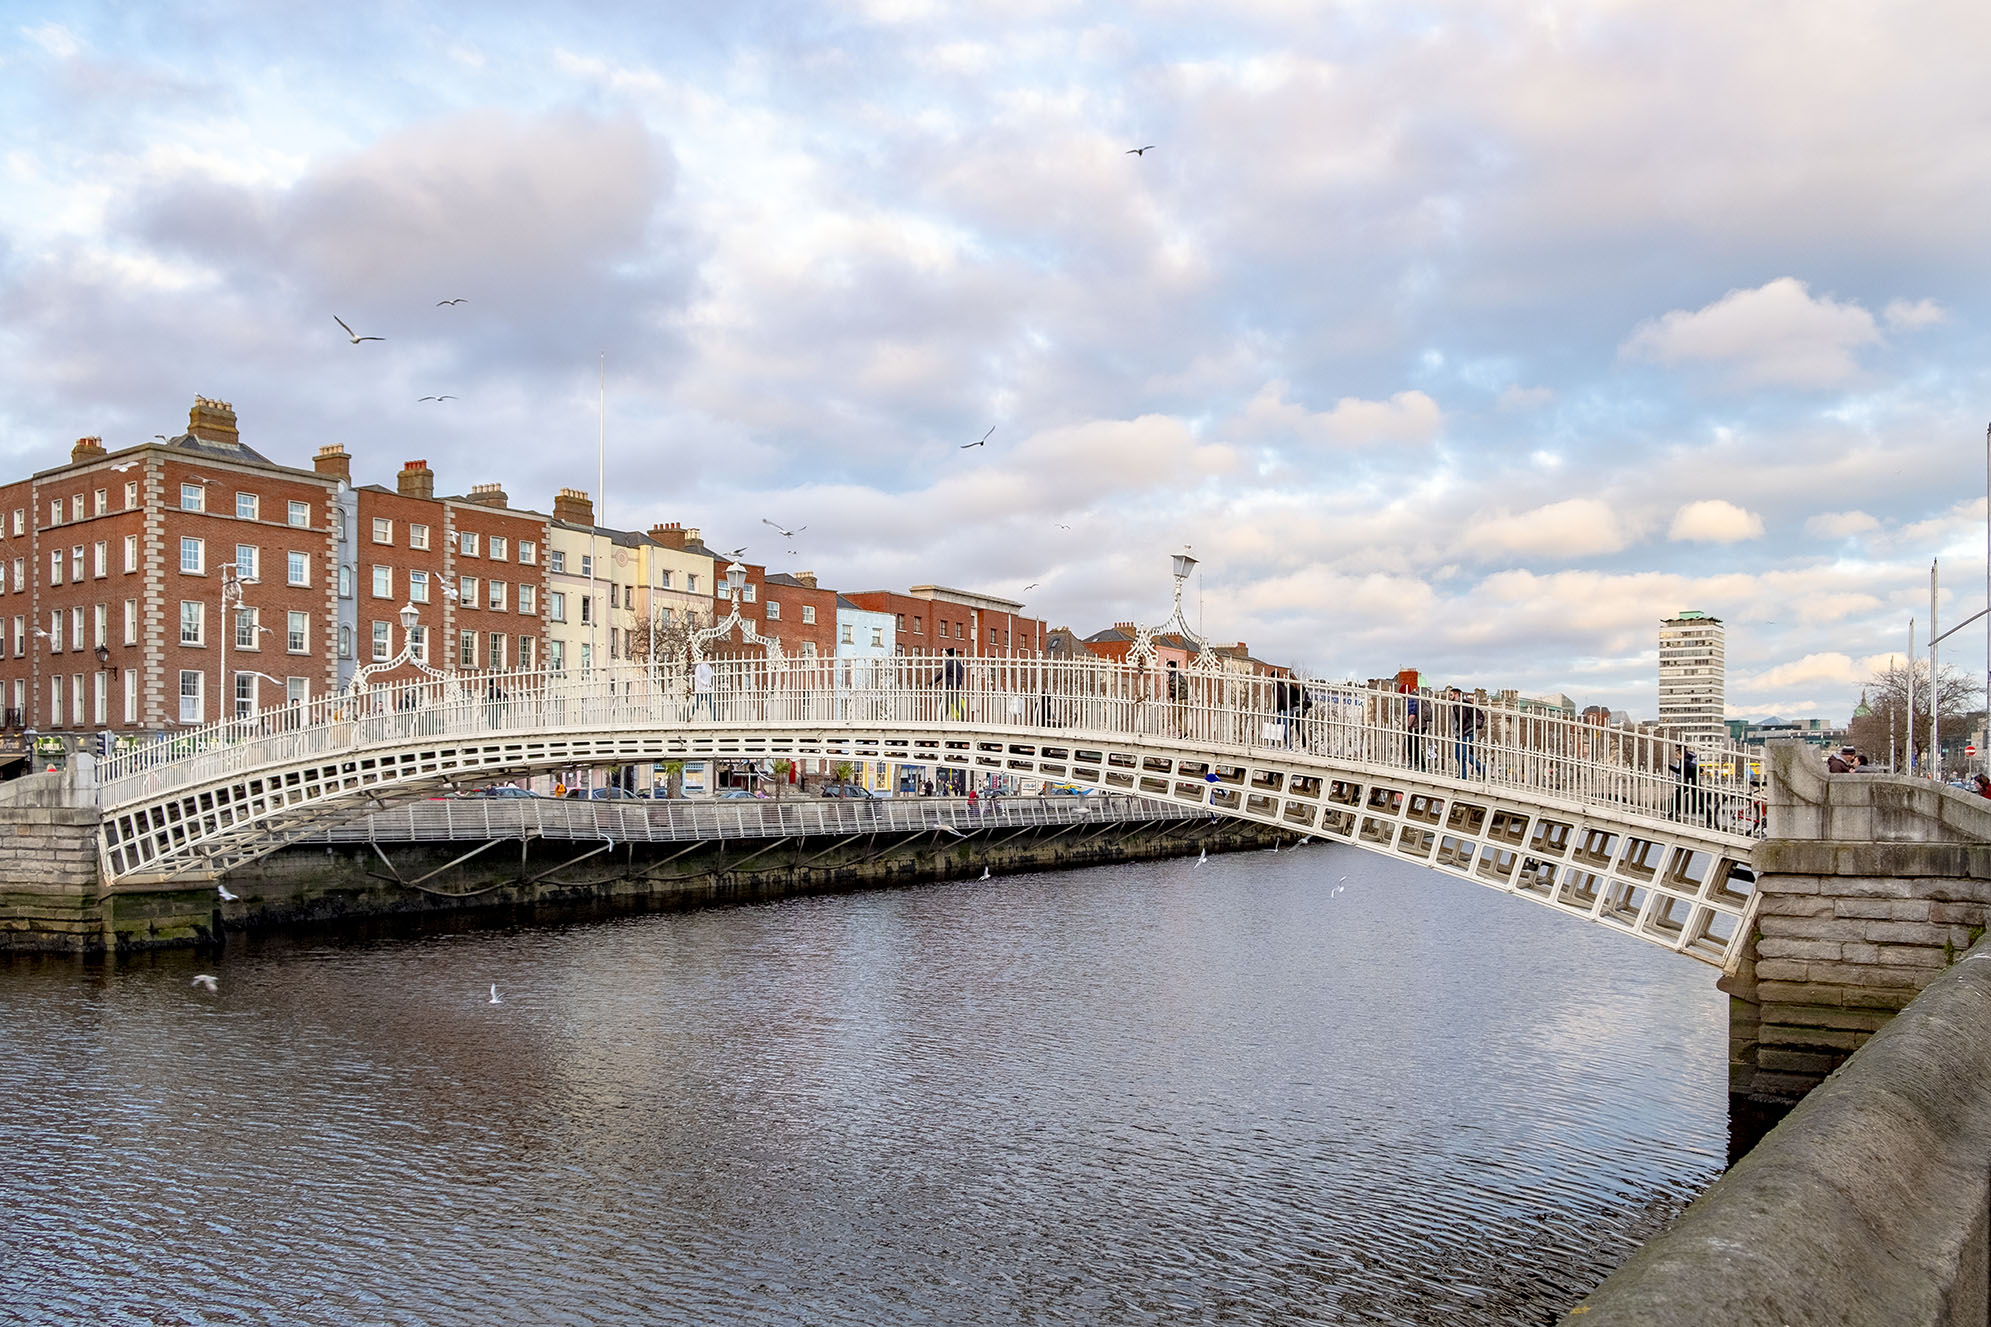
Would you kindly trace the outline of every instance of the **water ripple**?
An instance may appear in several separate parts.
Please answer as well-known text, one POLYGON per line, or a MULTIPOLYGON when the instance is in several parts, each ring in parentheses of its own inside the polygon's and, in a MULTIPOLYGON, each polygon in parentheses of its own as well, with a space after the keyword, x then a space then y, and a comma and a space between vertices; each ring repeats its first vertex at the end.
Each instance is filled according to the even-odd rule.
POLYGON ((219 994, 190 990, 191 961, 165 958, 99 966, 24 960, 0 968, 0 1145, 15 1162, 0 1180, 0 1305, 18 1321, 169 1323, 1549 1323, 1717 1173, 1723 1142, 1725 1007, 1706 968, 1416 868, 1329 848, 1122 867, 579 926, 346 943, 240 945, 218 962, 219 994))

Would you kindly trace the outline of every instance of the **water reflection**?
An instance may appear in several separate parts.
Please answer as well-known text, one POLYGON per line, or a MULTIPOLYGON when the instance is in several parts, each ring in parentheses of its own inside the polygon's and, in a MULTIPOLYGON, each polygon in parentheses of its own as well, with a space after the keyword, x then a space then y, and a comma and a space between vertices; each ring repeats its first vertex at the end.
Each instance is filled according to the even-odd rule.
POLYGON ((1461 882, 1344 849, 1314 849, 1148 864, 535 931, 438 935, 398 942, 241 945, 199 967, 222 978, 217 996, 189 989, 192 958, 94 968, 42 962, 0 967, 0 1202, 13 1216, 0 1242, 0 1304, 52 1321, 193 1318, 322 1323, 671 1322, 702 1323, 1547 1322, 1715 1175, 1724 1149, 1724 1005, 1707 968, 1461 882))

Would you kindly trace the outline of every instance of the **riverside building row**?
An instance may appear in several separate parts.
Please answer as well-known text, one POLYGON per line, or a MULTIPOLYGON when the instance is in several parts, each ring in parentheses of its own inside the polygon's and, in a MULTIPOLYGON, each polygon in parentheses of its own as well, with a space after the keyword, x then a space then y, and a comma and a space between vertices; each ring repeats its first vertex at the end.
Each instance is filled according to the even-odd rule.
MULTIPOLYGON (((308 468, 279 464, 243 442, 230 404, 196 397, 184 434, 110 452, 93 436, 76 441, 67 463, 0 487, 0 729, 72 747, 84 736, 129 742, 340 690, 361 667, 393 660, 409 642, 398 617, 404 604, 416 610, 413 657, 444 673, 593 667, 595 660, 647 659, 729 614, 724 558, 703 544, 698 528, 669 523, 640 532, 597 526, 588 493, 561 489, 549 514, 514 507, 498 483, 443 497, 425 460, 404 463, 391 486, 352 483, 351 459, 340 445, 319 447, 308 468)), ((783 573, 748 562, 739 616, 793 658, 873 658, 915 654, 1023 655, 1044 649, 1046 628, 1016 601, 933 585, 839 594, 808 572, 783 573)), ((707 653, 756 653, 735 633, 707 653)), ((410 663, 375 680, 419 677, 410 663)))

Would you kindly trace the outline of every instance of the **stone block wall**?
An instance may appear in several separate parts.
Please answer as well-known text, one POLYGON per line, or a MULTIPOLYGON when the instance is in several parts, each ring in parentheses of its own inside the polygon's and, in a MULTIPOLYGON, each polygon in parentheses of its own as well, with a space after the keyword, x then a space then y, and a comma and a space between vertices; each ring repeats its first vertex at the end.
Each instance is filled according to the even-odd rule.
POLYGON ((1757 894, 1750 933, 1722 984, 1732 999, 1731 1093, 1768 1107, 1786 1107, 1816 1086, 1983 935, 1991 919, 1991 802, 1923 779, 1873 774, 1825 775, 1813 753, 1793 742, 1771 748, 1770 837, 1756 852, 1757 894))

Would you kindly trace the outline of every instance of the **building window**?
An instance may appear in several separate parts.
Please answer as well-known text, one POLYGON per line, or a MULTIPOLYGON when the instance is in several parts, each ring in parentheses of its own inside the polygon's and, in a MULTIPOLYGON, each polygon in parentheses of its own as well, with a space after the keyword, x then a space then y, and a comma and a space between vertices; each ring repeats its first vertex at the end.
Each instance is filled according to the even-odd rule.
POLYGON ((234 677, 234 717, 239 719, 252 716, 257 710, 256 700, 258 676, 253 673, 237 673, 234 677))
POLYGON ((291 653, 305 653, 308 648, 309 630, 309 616, 307 612, 292 611, 287 614, 286 650, 291 653))
POLYGON ((371 626, 371 656, 374 661, 384 661, 391 657, 391 624, 386 621, 374 621, 371 626))
POLYGON ((882 627, 873 627, 871 631, 871 646, 878 648, 883 648, 883 631, 882 627))
POLYGON ((235 513, 238 519, 253 520, 259 519, 259 499, 257 494, 238 492, 235 495, 235 513))
POLYGON ((430 546, 430 527, 426 524, 411 523, 408 528, 408 542, 411 549, 427 551, 430 546))
POLYGON ((199 723, 201 719, 201 683, 207 680, 207 674, 192 668, 181 668, 180 673, 180 723, 199 723))
POLYGON ((479 533, 465 530, 458 533, 459 552, 465 556, 479 556, 480 538, 479 533))
POLYGON ((61 726, 63 722, 63 678, 58 674, 50 677, 51 713, 51 726, 61 726))
POLYGON ((338 631, 338 657, 342 659, 351 659, 353 655, 353 630, 351 626, 341 625, 338 631))
POLYGON ((204 644, 204 605, 197 601, 182 601, 180 605, 180 642, 184 645, 198 646, 204 644))
POLYGON ((25 566, 25 558, 15 558, 12 563, 13 573, 13 593, 21 593, 26 589, 25 566))
POLYGON ((257 546, 237 545, 235 551, 235 567, 238 579, 245 583, 259 583, 259 550, 257 546))
POLYGON ((85 649, 85 616, 83 607, 79 606, 70 609, 70 649, 80 652, 85 649))
POLYGON ((14 615, 12 623, 13 655, 19 657, 25 654, 26 626, 26 620, 24 615, 14 615))
POLYGON ((124 486, 124 509, 131 510, 138 508, 138 485, 136 481, 128 481, 124 486))
POLYGON ((310 516, 310 505, 307 501, 292 500, 287 503, 287 521, 290 526, 300 528, 309 528, 311 523, 310 516))
POLYGON ((802 609, 802 620, 804 624, 814 624, 816 620, 814 605, 804 605, 802 609))
POLYGON ((346 565, 340 565, 337 570, 337 592, 339 597, 343 599, 349 599, 353 597, 353 569, 346 565))
POLYGON ((180 570, 186 574, 204 574, 205 566, 204 540, 196 537, 182 537, 180 544, 180 570))
POLYGON ((779 621, 781 617, 781 606, 779 601, 769 600, 766 606, 765 618, 770 621, 779 621))
POLYGON ((698 576, 695 574, 687 574, 687 592, 694 595, 698 593, 698 576))
POLYGON ((62 523, 62 503, 59 498, 52 501, 50 505, 49 527, 58 526, 62 523))
POLYGON ((535 638, 527 635, 521 635, 518 639, 518 649, 517 654, 518 666, 522 669, 531 670, 534 666, 534 654, 535 638))
POLYGON ((489 537, 488 554, 490 559, 498 561, 506 560, 508 553, 508 539, 503 536, 493 535, 489 537))
POLYGON ((610 626, 609 635, 610 657, 612 661, 621 658, 620 647, 620 635, 618 627, 610 626))
POLYGON ((70 556, 71 580, 81 582, 85 576, 85 551, 84 546, 80 544, 72 547, 70 556))
POLYGON ((554 549, 549 551, 549 560, 548 564, 550 572, 565 574, 565 554, 563 550, 554 549))
POLYGON ((123 541, 123 558, 122 571, 127 574, 137 573, 138 567, 138 535, 126 535, 123 541))
POLYGON ((63 555, 60 549, 51 551, 50 562, 50 574, 49 581, 50 585, 61 585, 63 581, 63 555))
POLYGON ((922 620, 921 616, 916 614, 913 619, 913 634, 923 634, 922 624, 922 620))
POLYGON ((93 647, 108 647, 108 605, 104 603, 93 604, 92 641, 93 647))
POLYGON ((412 570, 408 573, 410 602, 424 604, 429 603, 429 573, 421 570, 412 570))
POLYGON ((371 567, 373 597, 391 599, 393 595, 393 568, 376 564, 371 567))
POLYGON ((519 612, 523 614, 532 614, 536 611, 535 607, 536 597, 536 587, 522 583, 517 588, 517 607, 519 612))
POLYGON ((108 541, 96 541, 92 548, 92 569, 94 578, 105 578, 108 574, 108 541))
POLYGON ((17 508, 12 511, 11 532, 13 536, 18 537, 25 534, 25 509, 17 508))
POLYGON ((475 608, 479 606, 479 581, 477 577, 461 576, 459 580, 459 606, 465 608, 475 608))
POLYGON ((494 581, 489 583, 487 591, 487 607, 494 611, 504 611, 507 605, 507 583, 494 581))
POLYGON ((108 490, 101 488, 94 491, 93 498, 93 514, 100 516, 108 513, 108 490))
POLYGON ((372 521, 372 539, 375 544, 384 545, 392 545, 392 529, 393 523, 391 519, 375 517, 372 521))
MULTIPOLYGON (((84 508, 85 500, 83 494, 77 493, 71 497, 71 508, 72 520, 79 522, 84 519, 84 508)), ((78 716, 80 722, 80 712, 78 716)))
POLYGON ((520 540, 518 546, 518 561, 522 564, 532 565, 537 561, 537 549, 535 541, 520 540))
POLYGON ((474 669, 476 665, 476 655, 477 639, 475 631, 460 631, 459 636, 459 668, 474 669))
POLYGON ((585 577, 592 577, 594 572, 592 555, 583 554, 580 559, 578 575, 585 577))
POLYGON ((840 625, 840 643, 845 644, 853 644, 853 627, 848 623, 840 625))
POLYGON ((205 485, 200 483, 183 483, 180 487, 180 506, 182 510, 193 512, 205 511, 204 503, 205 485))
POLYGON ((490 669, 501 670, 506 667, 505 660, 507 638, 504 634, 494 632, 489 635, 487 643, 487 664, 490 669))
POLYGON ((551 621, 564 623, 567 619, 566 614, 566 596, 564 592, 550 591, 548 597, 548 617, 551 621))
POLYGON ((591 671, 593 659, 593 647, 591 643, 583 642, 579 645, 580 657, 580 669, 584 674, 591 671))
POLYGON ((287 554, 287 581, 289 585, 301 587, 309 585, 309 555, 303 552, 292 551, 287 554))
POLYGON ((137 644, 138 614, 138 601, 134 599, 125 599, 123 606, 123 628, 122 645, 132 646, 137 644))
POLYGON ((46 635, 50 642, 51 653, 61 653, 63 633, 62 626, 62 615, 60 610, 53 610, 50 615, 49 624, 46 635))
POLYGON ((564 672, 565 666, 565 642, 557 639, 548 642, 548 668, 554 672, 564 672))
POLYGON ((672 572, 669 570, 660 570, 658 574, 659 578, 658 589, 669 590, 672 588, 672 572))
POLYGON ((587 625, 593 621, 592 602, 592 596, 580 596, 579 600, 580 608, 580 624, 587 625))
POLYGON ((138 672, 133 669, 125 669, 122 675, 123 689, 123 722, 128 725, 135 724, 137 720, 138 692, 138 672))
POLYGON ((744 587, 743 598, 744 602, 751 603, 756 602, 758 586, 750 583, 744 587))
POLYGON ((428 627, 417 625, 412 631, 409 638, 412 656, 424 664, 429 663, 428 627))
POLYGON ((309 677, 287 676, 285 680, 286 704, 294 707, 304 705, 309 700, 309 677))
POLYGON ((234 645, 238 650, 251 651, 259 648, 259 632, 257 622, 257 610, 239 607, 233 610, 233 629, 234 645))

